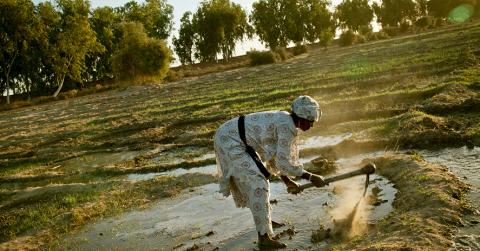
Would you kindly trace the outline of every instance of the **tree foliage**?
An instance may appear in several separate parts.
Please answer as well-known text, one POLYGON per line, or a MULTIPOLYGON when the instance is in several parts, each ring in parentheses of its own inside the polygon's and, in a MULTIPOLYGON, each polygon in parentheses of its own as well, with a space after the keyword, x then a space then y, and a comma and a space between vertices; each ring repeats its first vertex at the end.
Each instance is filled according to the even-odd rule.
POLYGON ((281 24, 283 22, 282 15, 282 0, 261 0, 254 3, 253 6, 253 10, 250 17, 250 20, 254 27, 256 33, 259 37, 269 48, 273 49, 279 47, 285 47, 288 43, 286 32, 283 28, 281 24))
POLYGON ((337 6, 335 14, 336 18, 338 18, 339 23, 342 28, 351 30, 355 32, 359 31, 360 27, 365 26, 370 26, 370 22, 372 21, 373 17, 373 8, 369 5, 368 0, 346 0, 337 6))
POLYGON ((175 49, 175 51, 179 58, 180 62, 184 65, 193 63, 193 59, 192 57, 193 53, 194 37, 195 31, 191 19, 192 13, 187 11, 183 15, 181 19, 181 26, 180 26, 178 38, 173 37, 172 41, 175 49))
POLYGON ((137 22, 142 23, 148 35, 155 38, 163 39, 167 39, 172 29, 173 7, 164 0, 146 0, 144 4, 139 4, 134 1, 127 2, 124 6, 117 8, 117 11, 123 21, 128 22, 137 22))
POLYGON ((81 74, 85 68, 85 59, 86 55, 104 50, 103 46, 96 41, 96 35, 91 28, 88 21, 89 9, 89 3, 85 0, 57 0, 58 7, 60 11, 61 20, 58 25, 57 29, 52 36, 53 47, 51 47, 49 52, 52 58, 52 67, 54 72, 57 89, 53 95, 55 98, 61 90, 66 77, 75 81, 82 81, 81 74))
POLYGON ((195 31, 195 36, 196 58, 202 61, 217 60, 217 54, 222 53, 225 59, 229 59, 233 54, 234 49, 237 42, 243 39, 247 32, 248 28, 247 17, 245 12, 240 5, 230 2, 230 0, 207 0, 202 2, 196 13, 193 16, 192 24, 195 31))
POLYGON ((0 90, 2 94, 6 89, 7 93, 7 103, 10 103, 10 89, 15 90, 15 85, 11 85, 12 79, 20 78, 21 68, 19 64, 22 60, 26 60, 27 52, 32 43, 35 38, 34 25, 35 25, 34 4, 27 0, 5 0, 0 2, 0 44, 1 48, 0 61, 1 72, 0 83, 0 90))
POLYGON ((416 3, 412 0, 383 0, 381 4, 375 3, 373 4, 373 8, 375 13, 377 17, 377 21, 382 24, 383 27, 389 26, 393 27, 397 27, 403 22, 414 22, 418 14, 418 9, 416 3))
POLYGON ((159 39, 149 37, 141 23, 127 22, 122 25, 123 31, 123 37, 119 45, 119 49, 113 57, 112 62, 115 75, 124 80, 132 79, 138 76, 155 76, 161 78, 166 76, 171 58, 171 52, 164 41, 159 39))
POLYGON ((479 1, 477 0, 429 0, 427 4, 427 7, 429 14, 437 18, 447 18, 452 10, 457 7, 463 4, 467 4, 477 9, 477 13, 478 12, 479 6, 479 1))
POLYGON ((84 80, 93 81, 104 80, 113 78, 113 74, 110 60, 117 47, 122 35, 120 27, 121 20, 119 15, 110 7, 101 7, 94 10, 93 11, 89 19, 90 26, 96 34, 97 41, 106 49, 102 52, 92 53, 87 56, 86 63, 87 69, 83 78, 84 80))
POLYGON ((261 0, 253 4, 253 10, 250 19, 260 40, 264 42, 269 48, 286 47, 290 42, 299 43, 306 41, 313 42, 317 40, 331 37, 330 34, 334 33, 335 27, 332 16, 328 9, 328 2, 320 0, 261 0))
POLYGON ((335 33, 336 25, 332 13, 328 9, 328 1, 310 0, 305 0, 303 6, 304 25, 306 28, 306 33, 304 37, 306 40, 312 43, 319 40, 321 44, 325 46, 331 41, 332 41, 335 33))
MULTIPOLYGON (((116 78, 127 78, 141 75, 164 74, 170 62, 171 54, 164 41, 172 31, 173 7, 164 0, 146 0, 142 2, 131 1, 118 8, 102 7, 90 11, 89 0, 60 0, 42 1, 36 5, 30 0, 1 0, 0 8, 0 93, 7 91, 7 103, 11 94, 25 93, 36 95, 59 94, 65 82, 78 84, 116 78)), ((317 42, 326 47, 334 38, 337 22, 343 28, 360 34, 369 39, 387 33, 392 36, 414 24, 420 28, 425 29, 449 20, 453 22, 462 22, 474 15, 479 15, 479 0, 389 0, 377 1, 370 7, 367 0, 345 0, 338 6, 334 16, 330 13, 328 0, 259 0, 253 4, 249 26, 245 10, 230 0, 204 0, 195 13, 186 12, 182 18, 178 37, 172 39, 175 50, 182 64, 190 64, 197 60, 204 61, 215 60, 219 54, 228 60, 232 55, 236 44, 244 38, 256 33, 262 42, 275 52, 293 43, 300 45, 307 41, 311 43, 317 42), (372 9, 383 28, 383 33, 373 34, 369 25, 372 18, 372 9)), ((350 33, 342 37, 348 42, 350 33)))

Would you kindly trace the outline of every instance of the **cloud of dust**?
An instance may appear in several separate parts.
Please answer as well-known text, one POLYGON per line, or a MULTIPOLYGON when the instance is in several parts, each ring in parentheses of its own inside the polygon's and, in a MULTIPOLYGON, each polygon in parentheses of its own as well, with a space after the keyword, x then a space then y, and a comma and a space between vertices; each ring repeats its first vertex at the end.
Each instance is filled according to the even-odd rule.
POLYGON ((370 213, 364 198, 362 197, 364 189, 363 185, 365 177, 363 176, 362 176, 336 183, 334 189, 337 193, 338 200, 337 202, 337 206, 328 212, 332 217, 333 221, 333 232, 348 238, 364 233, 367 227, 367 220, 370 213))

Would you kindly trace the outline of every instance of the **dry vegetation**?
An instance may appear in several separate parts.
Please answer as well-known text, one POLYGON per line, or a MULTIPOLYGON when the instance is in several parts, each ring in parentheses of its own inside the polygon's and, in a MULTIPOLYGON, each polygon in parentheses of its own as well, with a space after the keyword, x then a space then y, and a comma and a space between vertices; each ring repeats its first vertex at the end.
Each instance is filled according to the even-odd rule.
MULTIPOLYGON (((339 156, 377 149, 422 148, 462 145, 480 146, 479 85, 480 77, 478 45, 480 41, 480 22, 450 26, 426 33, 367 43, 350 47, 311 48, 306 56, 293 58, 281 63, 252 67, 245 67, 205 75, 188 77, 188 69, 183 69, 184 75, 181 80, 160 85, 154 84, 135 86, 1 112, 0 117, 0 240, 0 249, 19 243, 37 245, 39 240, 52 241, 57 234, 67 232, 95 218, 150 204, 154 200, 174 195, 183 188, 212 182, 215 178, 208 176, 193 180, 187 177, 155 179, 151 181, 133 182, 126 179, 125 174, 168 170, 180 167, 187 168, 215 163, 213 159, 199 160, 193 159, 212 151, 212 137, 217 126, 226 120, 239 114, 263 110, 288 109, 290 103, 298 94, 308 94, 320 101, 324 114, 321 121, 308 135, 330 135, 346 132, 354 132, 354 139, 342 143, 335 148, 306 150, 301 154, 326 153, 339 156)), ((420 224, 417 222, 402 222, 409 209, 397 214, 399 227, 420 224)), ((423 220, 420 215, 411 220, 423 220)), ((379 248, 388 246, 379 242, 379 248)))

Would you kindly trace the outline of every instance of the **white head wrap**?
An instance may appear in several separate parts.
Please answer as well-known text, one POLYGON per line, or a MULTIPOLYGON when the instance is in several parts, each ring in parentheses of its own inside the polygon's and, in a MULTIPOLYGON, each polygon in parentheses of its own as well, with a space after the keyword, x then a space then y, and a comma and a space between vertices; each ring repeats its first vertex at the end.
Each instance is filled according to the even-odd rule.
POLYGON ((302 95, 295 99, 292 104, 292 110, 298 117, 306 119, 310 121, 318 121, 318 120, 321 115, 321 111, 318 103, 312 98, 310 96, 302 95))

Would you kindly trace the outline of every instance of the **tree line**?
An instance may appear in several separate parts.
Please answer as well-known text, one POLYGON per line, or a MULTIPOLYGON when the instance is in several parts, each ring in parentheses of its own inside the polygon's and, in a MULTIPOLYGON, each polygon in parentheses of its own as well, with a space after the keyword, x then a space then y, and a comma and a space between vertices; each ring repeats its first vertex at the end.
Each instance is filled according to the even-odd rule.
MULTIPOLYGON (((1 0, 0 5, 0 93, 7 92, 7 103, 10 102, 10 90, 30 96, 58 95, 65 83, 89 83, 114 79, 127 79, 144 75, 154 75, 164 77, 172 60, 172 51, 165 42, 172 32, 173 22, 173 7, 164 0, 147 0, 143 3, 131 1, 120 7, 100 7, 92 10, 88 0, 56 0, 52 2, 43 2, 36 5, 30 0, 1 0)), ((187 12, 181 17, 178 35, 172 38, 173 49, 182 65, 215 60, 220 56, 228 60, 233 56, 235 45, 245 39, 256 36, 271 50, 294 44, 317 43, 326 46, 333 40, 336 30, 340 29, 343 34, 352 36, 372 34, 371 22, 375 19, 389 35, 412 26, 422 29, 448 21, 460 22, 479 15, 478 0, 384 0, 380 3, 370 4, 368 0, 344 0, 332 11, 328 0, 259 0, 252 4, 252 12, 248 14, 240 5, 227 0, 203 0, 195 13, 187 12)))

